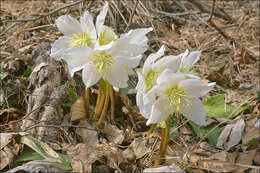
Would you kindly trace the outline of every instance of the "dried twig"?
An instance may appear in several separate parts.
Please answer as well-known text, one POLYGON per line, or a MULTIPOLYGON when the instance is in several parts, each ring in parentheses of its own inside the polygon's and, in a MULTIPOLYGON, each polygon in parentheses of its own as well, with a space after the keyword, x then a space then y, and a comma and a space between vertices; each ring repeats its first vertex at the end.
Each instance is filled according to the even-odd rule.
POLYGON ((87 1, 85 0, 79 0, 72 3, 68 4, 67 4, 61 7, 57 8, 52 11, 48 13, 42 14, 38 14, 37 16, 39 17, 33 18, 24 19, 12 20, 4 20, 7 22, 24 22, 35 21, 42 18, 53 14, 63 9, 73 6, 82 2, 87 1))
POLYGON ((135 3, 135 4, 130 16, 129 21, 125 30, 123 31, 126 32, 128 30, 130 25, 131 25, 133 16, 136 10, 138 4, 138 0, 136 0, 135 3))
MULTIPOLYGON (((202 5, 198 0, 188 0, 189 2, 193 4, 202 12, 206 13, 210 13, 210 10, 202 5)), ((226 15, 224 15, 218 11, 214 10, 214 15, 225 20, 232 20, 231 17, 230 17, 226 15)))

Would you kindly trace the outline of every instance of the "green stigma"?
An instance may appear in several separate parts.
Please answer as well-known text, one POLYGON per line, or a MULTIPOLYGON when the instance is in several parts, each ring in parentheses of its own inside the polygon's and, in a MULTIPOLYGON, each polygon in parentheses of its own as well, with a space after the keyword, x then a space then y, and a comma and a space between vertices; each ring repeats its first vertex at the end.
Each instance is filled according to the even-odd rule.
POLYGON ((171 88, 170 88, 165 91, 165 93, 167 96, 170 102, 170 106, 172 106, 176 108, 176 112, 178 113, 178 112, 182 113, 182 109, 186 106, 190 106, 191 104, 190 98, 192 98, 186 94, 188 93, 186 92, 181 88, 177 87, 179 86, 175 86, 171 88))
POLYGON ((111 42, 112 41, 114 41, 118 39, 118 37, 110 27, 108 27, 104 29, 104 31, 100 33, 99 40, 99 44, 101 45, 105 45, 111 42))
POLYGON ((190 73, 191 71, 190 72, 191 66, 186 66, 181 68, 178 70, 182 73, 190 73))
POLYGON ((71 44, 71 47, 74 47, 84 45, 90 46, 91 44, 91 38, 88 33, 84 32, 84 33, 77 32, 79 33, 74 33, 73 35, 73 39, 72 37, 70 41, 69 39, 69 43, 71 44))
POLYGON ((153 71, 155 70, 150 69, 147 74, 144 75, 144 81, 148 91, 155 85, 157 84, 157 79, 161 72, 153 71))
POLYGON ((105 74, 110 70, 112 65, 114 64, 114 60, 112 56, 112 55, 107 54, 106 51, 101 51, 99 52, 94 54, 90 57, 90 61, 95 65, 99 73, 103 73, 105 74))

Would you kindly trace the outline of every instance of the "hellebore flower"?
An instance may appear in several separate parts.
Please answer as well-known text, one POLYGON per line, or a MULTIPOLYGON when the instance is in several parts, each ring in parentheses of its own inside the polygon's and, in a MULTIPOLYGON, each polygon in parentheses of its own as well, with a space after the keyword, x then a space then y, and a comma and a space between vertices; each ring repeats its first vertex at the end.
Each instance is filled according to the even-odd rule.
POLYGON ((185 74, 175 73, 170 70, 166 69, 157 79, 157 85, 152 88, 144 97, 144 104, 152 104, 151 114, 148 119, 147 125, 157 123, 166 120, 168 116, 174 113, 182 113, 185 117, 199 125, 206 125, 206 113, 202 103, 199 98, 209 92, 215 85, 215 83, 211 83, 207 84, 203 83, 200 79, 187 78, 185 74))
POLYGON ((83 81, 88 89, 95 84, 102 78, 108 81, 111 85, 115 87, 122 88, 127 87, 128 75, 134 72, 131 68, 135 68, 139 63, 142 57, 142 53, 147 49, 147 40, 140 45, 139 39, 146 38, 145 34, 151 31, 151 27, 146 29, 132 30, 126 34, 116 40, 109 43, 105 45, 96 45, 93 49, 87 46, 79 46, 72 48, 66 52, 64 60, 66 60, 68 64, 69 70, 73 76, 73 74, 75 71, 83 69, 82 76, 83 81), (133 51, 134 47, 137 50, 133 51), (133 35, 132 32, 136 32, 133 35))
MULTIPOLYGON (((108 4, 107 2, 97 17, 96 22, 96 26, 94 25, 92 15, 87 11, 80 17, 80 21, 78 21, 74 18, 69 15, 65 15, 61 16, 56 20, 56 24, 58 28, 64 35, 54 42, 51 49, 51 56, 57 58, 58 60, 63 58, 64 53, 67 49, 72 48, 78 46, 85 45, 92 48, 94 47, 97 41, 98 36, 102 34, 102 38, 106 37, 106 41, 111 40, 111 36, 115 38, 115 33, 111 33, 111 29, 108 27, 104 26, 104 22, 108 9, 108 4), (100 33, 104 30, 103 34, 100 33)), ((101 43, 104 43, 101 38, 101 43)))
POLYGON ((144 94, 148 92, 157 82, 156 82, 159 75, 166 69, 170 69, 173 71, 177 71, 181 63, 181 55, 177 56, 171 56, 173 55, 166 56, 160 59, 159 58, 163 56, 165 50, 165 46, 163 45, 157 52, 150 55, 148 57, 144 63, 144 65, 141 71, 137 71, 138 77, 138 81, 136 89, 137 89, 136 101, 142 114, 145 118, 148 118, 151 112, 151 104, 145 105, 144 106, 143 99, 144 94))
POLYGON ((144 117, 148 119, 151 113, 151 111, 152 105, 150 104, 145 105, 143 101, 144 95, 156 85, 158 76, 166 69, 168 69, 175 73, 182 73, 188 78, 200 79, 200 78, 192 74, 191 69, 194 64, 198 61, 200 57, 201 51, 193 51, 189 53, 188 49, 183 53, 180 54, 176 56, 171 55, 162 57, 164 54, 165 48, 164 44, 156 53, 150 55, 146 60, 143 67, 142 71, 137 71, 138 77, 138 81, 136 89, 137 89, 136 101, 141 113, 144 117), (160 59, 158 58, 163 57, 160 59))

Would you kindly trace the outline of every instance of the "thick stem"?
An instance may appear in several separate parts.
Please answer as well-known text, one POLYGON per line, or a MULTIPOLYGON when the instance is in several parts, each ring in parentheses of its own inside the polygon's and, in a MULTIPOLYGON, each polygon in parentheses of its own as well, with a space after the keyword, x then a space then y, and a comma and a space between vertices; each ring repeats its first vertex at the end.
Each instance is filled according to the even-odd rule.
POLYGON ((102 110, 102 108, 104 104, 105 97, 106 87, 105 83, 103 79, 100 79, 99 84, 98 96, 95 110, 95 118, 99 118, 102 110))
POLYGON ((111 103, 110 101, 111 109, 111 120, 114 124, 115 120, 114 122, 115 112, 115 101, 113 87, 110 86, 110 99, 111 103))
POLYGON ((89 88, 85 88, 85 92, 86 106, 86 115, 88 118, 89 114, 89 88))
POLYGON ((157 165, 157 166, 161 164, 163 162, 164 156, 165 155, 168 144, 169 137, 170 127, 171 116, 170 115, 166 121, 166 128, 163 128, 162 131, 162 135, 160 147, 158 154, 157 160, 155 161, 155 165, 157 165))
POLYGON ((157 125, 156 124, 152 124, 152 125, 146 135, 147 135, 148 138, 153 132, 157 125))
POLYGON ((109 95, 111 86, 109 83, 109 82, 106 81, 106 88, 105 97, 105 101, 103 109, 99 120, 98 123, 97 127, 100 128, 100 127, 105 116, 107 112, 109 101, 109 97, 110 93, 109 95))

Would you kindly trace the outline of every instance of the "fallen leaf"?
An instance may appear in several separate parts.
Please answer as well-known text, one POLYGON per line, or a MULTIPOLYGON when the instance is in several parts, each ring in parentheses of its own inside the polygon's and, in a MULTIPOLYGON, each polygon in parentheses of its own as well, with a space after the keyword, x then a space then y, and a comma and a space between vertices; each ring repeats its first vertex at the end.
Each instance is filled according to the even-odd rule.
POLYGON ((85 120, 81 120, 80 124, 78 125, 83 126, 87 127, 85 128, 78 128, 76 129, 76 133, 80 136, 84 144, 86 144, 88 146, 93 146, 93 147, 97 145, 99 142, 98 138, 98 134, 97 131, 93 130, 89 130, 91 129, 95 129, 95 126, 90 124, 85 120), (88 128, 90 129, 87 129, 88 128))
POLYGON ((25 164, 26 165, 19 166, 8 171, 5 173, 15 173, 19 171, 20 173, 20 171, 31 172, 54 172, 63 173, 63 172, 65 173, 65 171, 52 163, 51 163, 44 161, 32 161, 25 164))
POLYGON ((227 150, 231 149, 231 148, 239 143, 242 138, 243 133, 245 126, 245 121, 242 119, 241 119, 235 123, 234 128, 233 128, 231 133, 230 136, 229 140, 227 144, 227 150))
POLYGON ((217 148, 224 149, 223 145, 227 140, 232 130, 232 128, 235 126, 232 124, 228 124, 230 125, 227 125, 221 133, 218 139, 217 143, 216 147, 217 145, 217 148))
POLYGON ((135 154, 136 155, 136 159, 140 159, 142 157, 146 154, 152 151, 150 147, 150 146, 147 145, 147 139, 143 138, 135 138, 133 142, 130 144, 129 149, 130 147, 135 154))
POLYGON ((202 161, 198 162, 198 165, 204 169, 208 171, 217 172, 217 173, 230 172, 235 171, 237 168, 234 164, 227 162, 216 160, 200 160, 202 161))
MULTIPOLYGON (((254 157, 255 159, 256 150, 252 150, 250 151, 245 153, 241 152, 239 153, 239 157, 237 158, 236 163, 238 163, 244 165, 252 165, 253 163, 254 157)), ((250 168, 248 167, 238 167, 237 172, 244 172, 250 168)))
POLYGON ((85 101, 83 97, 79 97, 71 107, 70 116, 71 114, 71 121, 76 121, 81 119, 86 118, 86 116, 85 101))
POLYGON ((143 170, 143 173, 178 173, 176 172, 180 173, 184 173, 186 172, 174 164, 173 164, 169 166, 165 166, 154 168, 147 168, 143 170))
POLYGON ((121 144, 123 142, 124 138, 123 130, 121 130, 114 125, 108 124, 105 125, 105 131, 104 129, 107 138, 109 141, 110 142, 116 144, 121 144))

